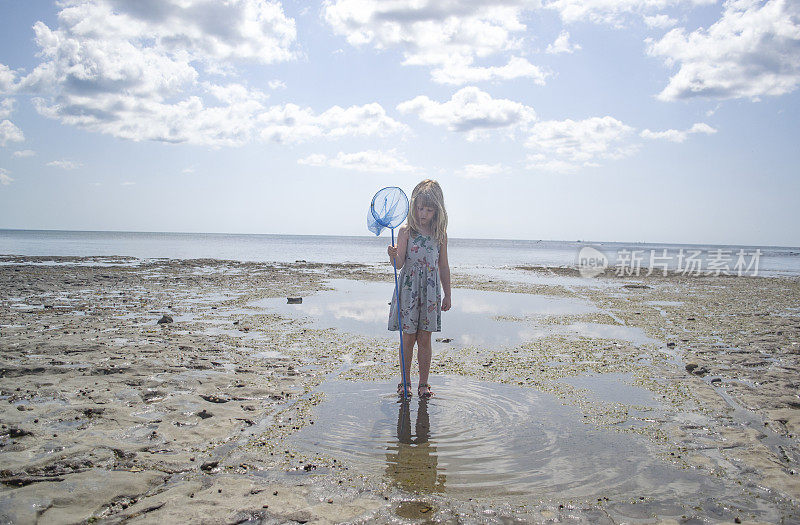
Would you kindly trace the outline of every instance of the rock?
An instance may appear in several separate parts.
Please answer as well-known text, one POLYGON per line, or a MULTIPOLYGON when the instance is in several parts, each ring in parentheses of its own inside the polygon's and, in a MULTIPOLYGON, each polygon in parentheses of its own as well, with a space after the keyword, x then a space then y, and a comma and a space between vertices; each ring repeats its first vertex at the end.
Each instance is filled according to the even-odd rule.
POLYGON ((173 323, 173 318, 170 316, 165 314, 165 315, 161 316, 163 317, 157 321, 157 324, 164 324, 173 323))
POLYGON ((103 408, 86 408, 82 410, 82 412, 86 417, 90 418, 96 416, 100 415, 106 410, 103 408))
POLYGON ((200 397, 209 402, 216 403, 226 403, 230 400, 225 398, 224 398, 211 394, 213 395, 200 395, 200 397))
POLYGON ((712 378, 710 382, 714 385, 716 386, 720 384, 721 384, 722 381, 721 378, 716 377, 718 378, 712 378))
POLYGON ((8 431, 8 436, 11 438, 18 438, 32 435, 32 432, 28 431, 18 428, 14 427, 10 427, 8 431))
POLYGON ((302 302, 302 297, 287 297, 287 304, 301 304, 302 302))
POLYGON ((690 373, 693 373, 694 370, 698 368, 699 365, 697 363, 691 362, 689 363, 687 363, 685 367, 686 371, 690 373))
POLYGON ((219 462, 220 461, 210 461, 202 464, 200 468, 204 471, 208 472, 212 470, 218 466, 219 462))
POLYGON ((635 289, 648 289, 651 287, 646 285, 640 284, 627 284, 622 286, 624 287, 622 288, 635 289))
POLYGON ((213 417, 213 413, 210 412, 204 409, 203 410, 197 413, 196 415, 201 418, 205 419, 213 417))
POLYGON ((448 343, 452 342, 452 338, 437 338, 436 341, 439 342, 444 343, 448 343))
POLYGON ((707 367, 703 366, 700 367, 695 369, 692 373, 701 377, 707 375, 710 371, 707 367))
POLYGON ((667 342, 667 347, 670 348, 674 348, 676 345, 676 343, 674 342, 669 342, 668 344, 667 342))

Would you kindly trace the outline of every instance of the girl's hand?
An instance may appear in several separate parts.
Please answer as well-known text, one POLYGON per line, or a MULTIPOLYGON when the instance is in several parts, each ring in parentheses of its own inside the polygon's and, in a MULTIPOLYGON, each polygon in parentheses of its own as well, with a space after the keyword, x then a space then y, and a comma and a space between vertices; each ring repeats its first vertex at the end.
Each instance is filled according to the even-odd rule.
POLYGON ((392 258, 395 259, 397 254, 397 247, 395 246, 389 245, 387 251, 388 255, 392 258))
POLYGON ((441 311, 448 311, 451 307, 451 299, 449 296, 445 296, 442 301, 441 311))

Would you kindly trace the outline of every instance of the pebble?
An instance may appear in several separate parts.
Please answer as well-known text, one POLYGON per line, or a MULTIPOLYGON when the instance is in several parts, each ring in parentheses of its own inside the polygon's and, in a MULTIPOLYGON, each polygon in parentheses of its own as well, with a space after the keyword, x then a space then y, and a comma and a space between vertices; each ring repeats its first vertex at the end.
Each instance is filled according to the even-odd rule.
POLYGON ((219 461, 210 461, 202 464, 200 468, 204 471, 209 471, 217 467, 219 463, 219 461))

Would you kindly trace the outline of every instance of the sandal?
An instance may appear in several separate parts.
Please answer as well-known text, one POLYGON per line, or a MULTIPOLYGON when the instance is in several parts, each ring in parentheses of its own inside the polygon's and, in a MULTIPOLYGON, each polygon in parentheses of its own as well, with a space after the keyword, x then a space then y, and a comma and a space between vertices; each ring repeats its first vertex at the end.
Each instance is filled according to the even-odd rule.
POLYGON ((431 389, 430 385, 426 383, 420 383, 418 387, 418 396, 422 399, 428 399, 435 395, 434 394, 431 389), (420 391, 424 388, 428 389, 427 390, 427 392, 423 393, 420 391))
MULTIPOLYGON (((403 383, 398 383, 397 388, 397 395, 402 397, 404 394, 403 383)), ((410 393, 411 386, 409 383, 407 386, 407 397, 411 397, 411 391, 410 393)))

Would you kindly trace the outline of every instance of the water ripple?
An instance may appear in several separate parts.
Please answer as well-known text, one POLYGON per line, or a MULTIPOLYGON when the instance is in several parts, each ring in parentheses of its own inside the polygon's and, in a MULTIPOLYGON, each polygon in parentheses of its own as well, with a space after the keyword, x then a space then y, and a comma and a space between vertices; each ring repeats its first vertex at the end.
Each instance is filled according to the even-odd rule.
POLYGON ((582 414, 550 395, 531 389, 481 382, 459 377, 437 377, 432 379, 437 395, 429 401, 414 399, 401 403, 393 393, 393 384, 329 381, 322 386, 326 400, 317 407, 314 425, 306 427, 292 438, 296 447, 313 454, 323 453, 387 479, 405 489, 420 492, 500 494, 531 493, 545 497, 597 497, 634 492, 647 495, 691 495, 719 483, 697 472, 682 470, 656 458, 649 444, 638 435, 602 430, 584 422, 582 414))

